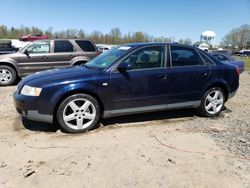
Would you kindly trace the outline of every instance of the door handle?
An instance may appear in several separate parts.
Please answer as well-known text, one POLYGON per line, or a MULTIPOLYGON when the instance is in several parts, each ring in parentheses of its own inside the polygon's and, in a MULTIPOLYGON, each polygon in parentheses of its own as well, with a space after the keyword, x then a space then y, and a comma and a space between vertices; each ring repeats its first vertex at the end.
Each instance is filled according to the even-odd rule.
POLYGON ((166 74, 162 74, 157 76, 159 77, 157 78, 165 80, 167 79, 167 75, 166 74))
POLYGON ((71 54, 71 55, 68 56, 71 58, 73 58, 75 56, 71 54))
POLYGON ((47 56, 43 56, 43 57, 41 58, 45 60, 49 58, 47 56))
POLYGON ((208 73, 206 72, 201 72, 199 73, 203 76, 208 76, 208 73))

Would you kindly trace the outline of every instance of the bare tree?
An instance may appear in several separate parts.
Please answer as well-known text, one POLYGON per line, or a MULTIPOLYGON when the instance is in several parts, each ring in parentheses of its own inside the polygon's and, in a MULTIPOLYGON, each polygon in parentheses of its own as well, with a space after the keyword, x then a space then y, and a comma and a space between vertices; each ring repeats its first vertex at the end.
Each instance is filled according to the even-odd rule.
POLYGON ((238 34, 238 38, 237 36, 238 39, 237 42, 240 49, 241 49, 245 48, 248 41, 250 41, 250 25, 245 24, 243 25, 239 28, 238 34))
POLYGON ((237 48, 241 49, 249 47, 247 46, 249 40, 250 42, 250 25, 246 24, 243 25, 238 28, 236 28, 232 29, 225 37, 224 36, 221 42, 221 46, 227 48, 227 49, 230 48, 234 49, 237 48))

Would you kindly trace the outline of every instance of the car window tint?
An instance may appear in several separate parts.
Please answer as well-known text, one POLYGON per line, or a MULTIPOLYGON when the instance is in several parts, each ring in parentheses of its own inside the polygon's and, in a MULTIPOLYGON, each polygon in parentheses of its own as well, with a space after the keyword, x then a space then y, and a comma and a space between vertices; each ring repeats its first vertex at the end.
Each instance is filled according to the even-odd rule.
POLYGON ((50 49, 50 44, 48 43, 35 43, 33 44, 27 48, 27 51, 32 54, 33 53, 49 53, 50 49))
POLYGON ((213 54, 213 55, 217 60, 222 61, 227 61, 229 59, 224 56, 225 55, 217 54, 213 54))
POLYGON ((131 64, 132 69, 146 69, 150 68, 163 67, 164 65, 164 56, 165 48, 160 46, 158 47, 148 47, 137 51, 128 57, 125 61, 131 64))
POLYGON ((55 45, 54 52, 72 52, 74 51, 73 46, 69 41, 55 41, 55 45))
POLYGON ((199 55, 198 54, 194 49, 185 47, 173 46, 171 48, 172 66, 188 66, 199 65, 203 65, 203 62, 201 60, 199 55))
POLYGON ((92 52, 96 51, 96 50, 93 44, 89 41, 79 40, 77 40, 75 41, 82 50, 88 52, 92 52))

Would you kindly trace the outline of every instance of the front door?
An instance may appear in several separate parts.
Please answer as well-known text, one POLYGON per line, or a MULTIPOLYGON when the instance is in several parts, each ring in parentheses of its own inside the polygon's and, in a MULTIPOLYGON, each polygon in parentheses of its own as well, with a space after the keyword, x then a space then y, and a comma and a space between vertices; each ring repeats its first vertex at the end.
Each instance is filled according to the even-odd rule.
POLYGON ((127 62, 131 65, 131 69, 124 72, 115 71, 111 73, 111 77, 110 88, 111 86, 110 95, 111 112, 117 113, 127 113, 131 110, 131 112, 135 111, 146 110, 150 105, 152 110, 154 108, 153 106, 164 105, 163 99, 166 97, 166 85, 167 81, 164 75, 164 72, 166 68, 165 57, 165 46, 155 46, 151 47, 146 47, 138 50, 133 53, 126 58, 123 62, 127 62))
POLYGON ((26 54, 23 52, 22 51, 18 60, 19 63, 18 64, 20 72, 23 75, 27 75, 36 72, 48 69, 48 64, 51 60, 50 55, 50 42, 48 41, 43 41, 39 42, 36 42, 29 46, 26 50, 27 54, 26 54))

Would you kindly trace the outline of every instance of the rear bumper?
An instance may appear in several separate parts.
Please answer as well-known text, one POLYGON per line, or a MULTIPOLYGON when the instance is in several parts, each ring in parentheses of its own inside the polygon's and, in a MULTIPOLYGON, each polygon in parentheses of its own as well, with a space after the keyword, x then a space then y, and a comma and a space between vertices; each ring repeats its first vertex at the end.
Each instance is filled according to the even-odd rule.
POLYGON ((37 97, 24 96, 15 92, 14 95, 14 104, 18 113, 24 118, 35 121, 37 121, 49 123, 53 123, 53 115, 51 114, 41 114, 39 111, 39 102, 37 97))

